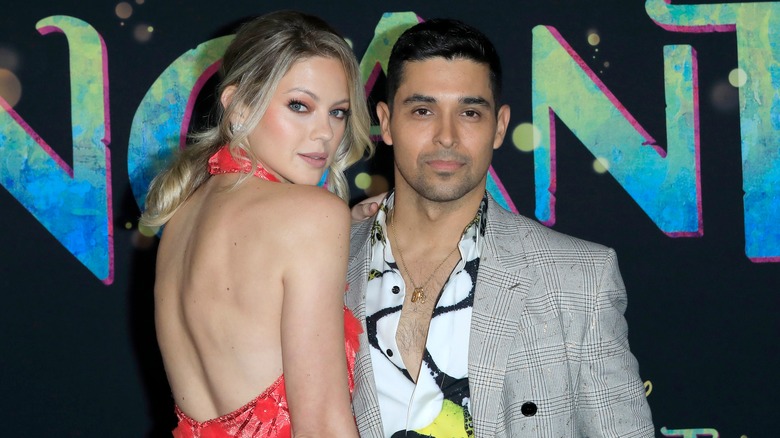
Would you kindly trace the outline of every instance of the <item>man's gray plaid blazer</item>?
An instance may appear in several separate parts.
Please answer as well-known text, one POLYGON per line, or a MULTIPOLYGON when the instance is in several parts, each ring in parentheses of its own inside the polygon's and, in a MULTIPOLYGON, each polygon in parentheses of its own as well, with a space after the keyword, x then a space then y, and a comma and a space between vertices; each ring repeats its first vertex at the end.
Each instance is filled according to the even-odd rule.
MULTIPOLYGON (((476 437, 653 437, 654 430, 636 360, 629 350, 625 317, 626 297, 614 250, 558 233, 524 217, 506 211, 491 198, 489 202, 485 240, 477 277, 469 346, 470 405, 476 437)), ((353 226, 352 233, 346 304, 362 322, 364 328, 356 361, 353 407, 361 437, 382 437, 382 428, 365 326, 365 288, 368 275, 370 248, 369 233, 373 220, 369 219, 353 226)))

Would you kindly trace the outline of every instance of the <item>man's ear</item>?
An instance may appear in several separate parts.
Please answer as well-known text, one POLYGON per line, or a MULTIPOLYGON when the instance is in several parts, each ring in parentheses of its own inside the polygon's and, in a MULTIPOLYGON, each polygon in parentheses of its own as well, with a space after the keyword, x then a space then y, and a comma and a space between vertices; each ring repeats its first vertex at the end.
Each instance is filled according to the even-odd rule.
POLYGON ((392 137, 389 126, 390 122, 390 109, 388 105, 384 102, 378 102, 376 108, 377 117, 378 117, 380 125, 381 135, 384 143, 392 147, 393 143, 392 137))
POLYGON ((498 149, 503 143, 505 137, 509 122, 510 118, 510 107, 507 105, 502 105, 499 110, 497 116, 497 127, 495 136, 494 140, 493 149, 498 149))

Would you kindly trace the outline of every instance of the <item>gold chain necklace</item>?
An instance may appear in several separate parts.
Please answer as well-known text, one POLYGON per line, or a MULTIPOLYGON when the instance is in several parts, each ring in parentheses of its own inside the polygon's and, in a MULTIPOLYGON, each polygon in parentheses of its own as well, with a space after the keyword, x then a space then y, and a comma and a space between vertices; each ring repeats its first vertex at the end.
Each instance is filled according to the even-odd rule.
POLYGON ((443 265, 459 248, 457 245, 439 264, 432 272, 425 282, 421 286, 417 286, 412 277, 410 272, 406 266, 401 248, 397 242, 397 233, 394 224, 394 219, 389 223, 393 233, 392 242, 398 250, 399 260, 401 262, 401 266, 406 273, 414 289, 411 299, 412 303, 420 302, 420 304, 424 304, 426 299, 425 288, 434 276, 435 274, 443 265))

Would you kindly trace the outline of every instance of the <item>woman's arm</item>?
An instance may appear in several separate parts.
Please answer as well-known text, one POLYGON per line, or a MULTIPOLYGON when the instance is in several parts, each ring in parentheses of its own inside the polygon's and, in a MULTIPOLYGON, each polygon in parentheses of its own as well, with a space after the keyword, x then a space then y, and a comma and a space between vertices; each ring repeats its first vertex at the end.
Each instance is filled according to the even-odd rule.
POLYGON ((325 192, 319 192, 306 197, 291 217, 283 236, 288 253, 283 278, 284 293, 281 322, 282 354, 288 401, 295 437, 358 437, 351 408, 345 352, 343 313, 349 243, 350 212, 342 200, 325 192))

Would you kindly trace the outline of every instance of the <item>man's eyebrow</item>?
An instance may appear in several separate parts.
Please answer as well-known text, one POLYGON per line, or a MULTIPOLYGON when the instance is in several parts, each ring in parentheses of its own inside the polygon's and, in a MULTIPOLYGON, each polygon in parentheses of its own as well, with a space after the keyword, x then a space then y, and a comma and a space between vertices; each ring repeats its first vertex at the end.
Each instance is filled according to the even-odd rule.
POLYGON ((470 97, 464 97, 460 99, 461 104, 466 105, 482 106, 484 107, 491 108, 492 106, 490 102, 486 99, 478 96, 474 97, 468 96, 470 97))
MULTIPOLYGON (((479 106, 488 108, 492 108, 492 104, 485 98, 478 96, 466 96, 458 99, 460 105, 479 106)), ((435 97, 418 94, 414 94, 404 99, 402 103, 404 105, 409 105, 419 103, 423 103, 434 104, 438 102, 435 97)))
POLYGON ((418 94, 414 94, 403 100, 402 104, 407 105, 417 103, 436 103, 435 97, 418 94))

